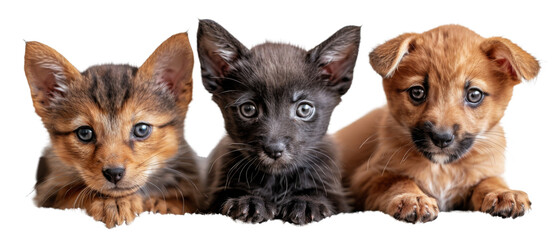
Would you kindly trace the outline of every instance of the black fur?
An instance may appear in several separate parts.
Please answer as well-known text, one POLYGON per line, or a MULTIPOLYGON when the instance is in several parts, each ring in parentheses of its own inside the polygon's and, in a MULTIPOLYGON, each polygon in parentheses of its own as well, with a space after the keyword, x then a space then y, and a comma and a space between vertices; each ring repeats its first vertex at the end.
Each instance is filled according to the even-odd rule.
POLYGON ((222 213, 237 219, 249 222, 261 222, 276 218, 298 224, 304 224, 322 219, 331 215, 348 210, 340 183, 340 173, 338 168, 335 147, 326 135, 332 111, 350 87, 360 39, 360 28, 353 26, 343 28, 309 52, 289 44, 269 43, 258 45, 249 50, 218 24, 210 20, 200 20, 198 32, 198 49, 204 85, 220 108, 225 121, 227 135, 209 156, 211 166, 208 181, 211 198, 209 212, 222 213), (314 107, 314 113, 305 118, 297 114, 297 109, 307 104, 314 107), (256 113, 253 117, 242 116, 241 109, 244 104, 254 104, 256 113))

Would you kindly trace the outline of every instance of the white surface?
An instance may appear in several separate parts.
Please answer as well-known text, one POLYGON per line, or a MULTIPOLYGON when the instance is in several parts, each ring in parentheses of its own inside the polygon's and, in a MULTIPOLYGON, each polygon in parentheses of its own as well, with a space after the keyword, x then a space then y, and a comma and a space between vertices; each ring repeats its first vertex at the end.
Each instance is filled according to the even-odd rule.
MULTIPOLYGON (((331 238, 347 238, 351 236, 403 238, 457 239, 501 237, 518 239, 522 237, 555 238, 557 222, 557 173, 559 158, 555 151, 558 147, 558 78, 557 24, 559 20, 553 1, 439 1, 381 1, 319 1, 315 2, 295 1, 236 3, 232 1, 217 2, 200 0, 194 1, 141 3, 137 1, 122 3, 115 1, 68 2, 36 1, 1 1, 0 6, 0 60, 2 83, 0 125, 2 129, 0 149, 2 153, 0 172, 1 239, 24 238, 98 239, 102 237, 143 237, 212 238, 216 237, 273 239, 290 237, 305 238, 320 236, 331 238), (513 220, 496 218, 480 213, 461 212, 441 213, 435 222, 414 225, 398 222, 379 212, 344 214, 302 227, 274 221, 258 225, 236 223, 226 217, 193 215, 181 216, 142 214, 133 224, 109 230, 79 210, 37 209, 32 202, 36 165, 42 149, 48 143, 48 135, 34 111, 23 69, 24 39, 43 42, 61 53, 81 71, 94 64, 105 63, 128 63, 139 66, 159 44, 174 33, 188 30, 194 50, 198 18, 210 18, 221 24, 248 47, 267 40, 290 42, 310 49, 344 26, 350 24, 362 26, 362 39, 353 85, 334 113, 329 132, 336 131, 374 108, 385 104, 380 78, 368 64, 368 53, 376 46, 404 32, 422 32, 443 24, 458 23, 468 27, 485 37, 502 36, 510 39, 539 59, 542 69, 536 81, 518 85, 502 123, 507 134, 508 143, 506 180, 512 188, 526 191, 533 203, 533 210, 523 217, 513 220)), ((196 61, 194 73, 194 96, 186 123, 187 140, 200 155, 206 156, 224 133, 221 113, 201 84, 199 65, 196 61)))

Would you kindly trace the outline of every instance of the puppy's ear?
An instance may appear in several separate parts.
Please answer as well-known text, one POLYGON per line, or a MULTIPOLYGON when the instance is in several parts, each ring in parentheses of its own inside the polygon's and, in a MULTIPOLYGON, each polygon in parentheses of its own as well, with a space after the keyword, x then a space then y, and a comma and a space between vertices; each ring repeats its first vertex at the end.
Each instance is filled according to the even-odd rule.
POLYGON ((82 79, 80 72, 67 60, 58 52, 44 44, 37 42, 26 42, 24 70, 27 78, 31 93, 34 107, 36 112, 40 117, 45 118, 49 110, 49 107, 57 101, 63 99, 67 92, 69 85, 82 79))
POLYGON ((371 65, 376 72, 384 78, 389 78, 393 75, 397 68, 399 64, 405 56, 413 50, 413 43, 417 36, 417 34, 413 33, 405 33, 380 45, 373 50, 369 56, 371 65))
POLYGON ((540 67, 536 59, 518 46, 507 39, 499 37, 487 38, 481 45, 480 48, 487 56, 491 60, 505 73, 509 75, 512 79, 520 81, 523 77, 526 80, 531 80, 538 74, 540 67))
POLYGON ((139 81, 155 81, 168 89, 175 97, 178 105, 181 109, 186 110, 192 98, 192 73, 194 60, 192 50, 189 41, 187 33, 179 33, 170 37, 159 46, 148 58, 141 66, 138 71, 138 76, 135 78, 139 81))
POLYGON ((214 21, 205 19, 199 21, 198 34, 197 32, 198 53, 200 61, 202 77, 204 86, 210 93, 213 93, 221 88, 221 84, 222 80, 229 71, 233 70, 233 63, 240 58, 248 54, 249 50, 225 29, 214 21))
POLYGON ((345 94, 349 89, 351 85, 353 76, 353 72, 358 53, 360 41, 360 27, 354 26, 347 26, 339 30, 326 40, 314 48, 308 51, 307 58, 314 63, 320 68, 322 80, 326 81, 328 86, 341 95, 345 94))

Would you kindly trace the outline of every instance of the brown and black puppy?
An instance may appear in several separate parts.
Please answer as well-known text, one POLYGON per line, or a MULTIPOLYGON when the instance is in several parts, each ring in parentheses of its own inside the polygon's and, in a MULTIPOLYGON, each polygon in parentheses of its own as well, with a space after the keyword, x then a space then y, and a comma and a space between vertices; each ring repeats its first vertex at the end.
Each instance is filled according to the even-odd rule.
POLYGON ((195 160, 196 156, 185 140, 183 127, 188 105, 192 97, 192 80, 193 56, 187 34, 182 32, 171 37, 159 46, 140 68, 112 64, 93 66, 81 73, 59 53, 46 45, 36 42, 26 42, 25 69, 35 109, 49 133, 51 144, 45 150, 38 167, 35 199, 37 206, 63 209, 70 208, 82 208, 95 219, 103 222, 109 227, 131 222, 137 214, 146 211, 180 214, 197 211, 200 204, 199 175, 195 160))
POLYGON ((498 37, 484 38, 464 27, 456 25, 449 25, 439 27, 421 34, 409 33, 401 35, 377 47, 370 55, 370 64, 382 77, 388 105, 372 112, 336 133, 335 137, 343 152, 344 178, 355 198, 356 210, 379 210, 402 220, 410 222, 424 222, 434 220, 440 211, 459 209, 481 211, 503 217, 521 217, 531 204, 526 193, 509 189, 500 176, 504 170, 504 152, 506 144, 503 131, 499 123, 512 95, 513 87, 523 79, 529 80, 535 77, 539 70, 538 62, 529 54, 507 39, 498 37))

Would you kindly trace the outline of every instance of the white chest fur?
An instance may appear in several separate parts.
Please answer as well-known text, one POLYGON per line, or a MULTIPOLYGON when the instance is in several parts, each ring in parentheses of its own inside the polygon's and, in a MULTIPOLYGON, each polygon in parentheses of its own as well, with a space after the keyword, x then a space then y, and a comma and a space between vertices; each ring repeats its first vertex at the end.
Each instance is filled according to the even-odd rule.
POLYGON ((456 205, 457 201, 462 200, 467 192, 463 187, 471 185, 468 181, 465 172, 457 171, 456 168, 451 168, 441 164, 431 164, 430 169, 426 169, 421 178, 415 178, 418 179, 422 179, 422 181, 417 182, 420 188, 427 194, 437 200, 441 211, 446 211, 451 210, 456 205))

